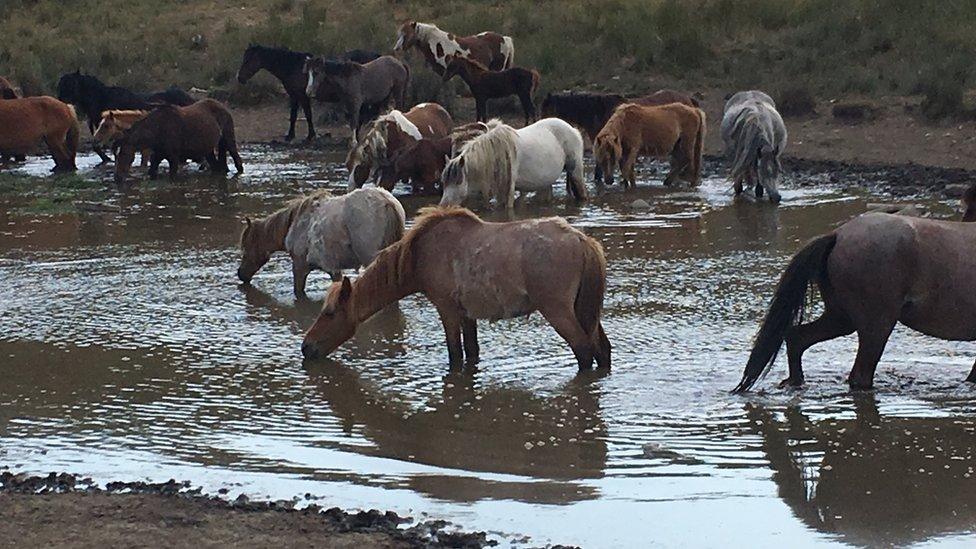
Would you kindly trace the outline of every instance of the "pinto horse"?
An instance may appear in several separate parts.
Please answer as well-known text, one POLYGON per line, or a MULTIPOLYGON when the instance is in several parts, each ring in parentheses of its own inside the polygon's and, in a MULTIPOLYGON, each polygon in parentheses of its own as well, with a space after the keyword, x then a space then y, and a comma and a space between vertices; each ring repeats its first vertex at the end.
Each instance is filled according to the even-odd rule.
MULTIPOLYGON (((86 116, 90 133, 93 135, 104 111, 116 109, 129 110, 149 110, 155 103, 164 103, 180 106, 186 106, 196 102, 194 98, 181 89, 174 87, 152 94, 137 93, 122 87, 107 86, 95 77, 77 71, 60 76, 57 86, 58 99, 64 102, 73 104, 86 116)), ((110 161, 109 157, 96 145, 95 150, 104 163, 110 161)))
POLYGON ((736 195, 743 191, 743 181, 754 188, 756 197, 761 198, 765 190, 771 202, 778 203, 781 199, 777 186, 782 170, 780 158, 787 144, 787 130, 772 98, 758 90, 737 92, 726 102, 721 127, 721 133, 727 157, 732 161, 730 173, 736 195))
POLYGON ((286 251, 292 258, 294 292, 296 296, 304 297, 307 278, 313 268, 329 272, 333 282, 341 279, 341 270, 357 268, 370 263, 380 250, 400 239, 404 233, 405 213, 400 202, 386 190, 375 188, 354 190, 335 198, 326 189, 290 201, 282 208, 267 217, 257 220, 245 219, 246 226, 241 235, 242 260, 237 275, 246 285, 276 251, 286 251))
POLYGON ((353 283, 346 278, 330 287, 321 314, 305 335, 302 347, 303 356, 310 359, 329 354, 354 335, 358 325, 391 303, 415 293, 423 293, 438 311, 445 331, 451 369, 478 362, 480 349, 477 338, 477 321, 513 318, 539 311, 570 346, 581 370, 592 367, 594 357, 601 368, 610 368, 611 347, 600 321, 606 281, 606 262, 601 245, 560 218, 537 219, 504 223, 486 223, 470 211, 462 208, 424 208, 412 228, 400 241, 384 249, 353 283))
MULTIPOLYGON (((782 385, 798 386, 804 382, 801 362, 802 355, 811 345, 857 332, 858 350, 847 382, 855 389, 872 388, 875 370, 894 327, 898 322, 927 335, 950 341, 976 341, 976 295, 972 290, 976 282, 976 256, 970 252, 976 244, 976 224, 937 220, 882 213, 868 213, 855 218, 830 233, 814 239, 794 255, 784 271, 754 342, 742 379, 735 392, 749 390, 771 367, 785 340, 790 374, 782 385), (804 324, 802 318, 809 285, 818 286, 825 310, 818 319, 804 324)), ((975 364, 966 381, 976 382, 975 364)))
MULTIPOLYGON (((238 83, 244 84, 258 72, 263 69, 268 71, 280 81, 289 97, 290 107, 290 115, 289 130, 285 137, 286 142, 295 138, 295 127, 299 106, 303 109, 308 129, 307 140, 315 139, 315 134, 310 98, 306 91, 308 76, 305 71, 305 62, 314 56, 309 53, 290 50, 286 48, 277 48, 251 44, 245 51, 237 76, 238 83)), ((334 59, 366 63, 380 57, 378 53, 358 49, 346 52, 334 59)), ((335 97, 332 101, 339 100, 335 97)))
POLYGON ((537 70, 515 67, 493 72, 477 61, 454 55, 449 62, 442 78, 445 83, 456 75, 464 80, 476 102, 477 121, 488 121, 487 100, 507 97, 513 95, 519 96, 525 119, 524 125, 527 125, 536 118, 534 96, 539 84, 540 76, 537 70))
POLYGON ((313 58, 306 61, 305 68, 307 75, 306 93, 310 96, 321 97, 334 95, 345 108, 352 135, 352 146, 358 143, 358 131, 363 122, 362 113, 364 106, 386 108, 392 101, 397 109, 403 109, 406 103, 406 94, 410 79, 410 71, 406 64, 391 56, 383 56, 362 65, 353 61, 337 61, 324 58, 313 58))
POLYGON ((453 120, 448 112, 437 103, 423 103, 415 106, 406 113, 394 110, 376 119, 365 134, 362 140, 353 147, 347 155, 346 166, 349 172, 348 189, 352 190, 363 186, 368 179, 375 178, 382 170, 388 174, 380 183, 388 190, 392 190, 397 178, 390 178, 393 157, 402 149, 410 146, 425 138, 438 138, 447 136, 453 127, 453 120))
POLYGON ((678 103, 657 106, 645 106, 634 104, 620 105, 594 140, 594 156, 597 164, 601 166, 606 184, 612 183, 615 165, 619 165, 625 186, 636 187, 635 165, 639 156, 644 155, 660 158, 671 158, 671 169, 663 183, 668 186, 680 178, 697 185, 701 177, 702 154, 706 128, 706 119, 704 111, 678 103))
POLYGON ((459 37, 444 31, 432 24, 409 21, 402 24, 398 30, 394 51, 399 52, 414 48, 421 52, 427 62, 438 75, 442 75, 446 72, 451 57, 458 56, 473 60, 494 71, 512 68, 514 61, 514 43, 511 37, 488 31, 471 36, 459 37))
POLYGON ((79 142, 79 130, 77 117, 73 107, 52 97, 34 97, 0 100, 0 156, 9 156, 20 157, 30 153, 42 142, 47 145, 55 162, 54 172, 77 170, 75 160, 79 142))

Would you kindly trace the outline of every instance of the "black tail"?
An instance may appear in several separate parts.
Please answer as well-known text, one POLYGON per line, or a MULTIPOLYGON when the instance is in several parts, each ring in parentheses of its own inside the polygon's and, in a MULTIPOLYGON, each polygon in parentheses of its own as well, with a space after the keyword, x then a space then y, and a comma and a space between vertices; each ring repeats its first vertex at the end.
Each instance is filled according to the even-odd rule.
POLYGON ((813 239, 793 257, 782 275, 765 318, 756 336, 742 380, 732 392, 738 393, 748 391, 753 384, 765 375, 771 367, 785 339, 788 330, 802 321, 804 302, 809 284, 815 280, 826 280, 826 261, 836 242, 836 234, 832 233, 813 239))

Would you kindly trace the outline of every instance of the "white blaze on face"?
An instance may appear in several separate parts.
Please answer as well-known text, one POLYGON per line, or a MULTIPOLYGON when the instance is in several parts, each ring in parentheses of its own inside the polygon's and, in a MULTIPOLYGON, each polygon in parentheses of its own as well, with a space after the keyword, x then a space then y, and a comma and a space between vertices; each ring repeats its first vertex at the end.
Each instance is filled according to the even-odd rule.
POLYGON ((314 92, 314 79, 313 72, 309 70, 308 75, 308 79, 306 89, 306 94, 310 97, 312 97, 314 92))

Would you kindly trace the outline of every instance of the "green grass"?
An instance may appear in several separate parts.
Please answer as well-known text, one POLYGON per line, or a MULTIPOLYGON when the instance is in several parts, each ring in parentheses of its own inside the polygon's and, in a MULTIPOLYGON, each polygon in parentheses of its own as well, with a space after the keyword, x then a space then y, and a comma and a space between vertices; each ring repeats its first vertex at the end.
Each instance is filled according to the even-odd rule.
MULTIPOLYGON (((649 74, 666 75, 688 88, 717 87, 729 90, 756 87, 773 90, 795 88, 799 82, 816 96, 925 93, 931 114, 938 116, 963 108, 960 102, 971 77, 967 68, 976 51, 976 2, 952 0, 923 4, 906 0, 536 0, 439 2, 431 0, 364 0, 354 3, 331 0, 77 0, 3 0, 0 11, 0 73, 9 76, 33 93, 50 92, 60 73, 78 68, 92 72, 109 82, 141 89, 159 88, 171 84, 223 90, 225 97, 246 99, 255 95, 236 92, 234 78, 242 51, 250 41, 325 53, 357 47, 389 52, 397 24, 408 18, 434 22, 451 32, 468 34, 492 28, 515 37, 517 64, 539 68, 543 75, 543 90, 581 87, 643 93, 649 74), (204 37, 204 47, 193 43, 196 35, 204 37)), ((441 88, 418 74, 414 97, 437 98, 441 88)), ((270 88, 267 75, 250 86, 270 88)))
POLYGON ((68 174, 42 178, 16 174, 0 174, 0 204, 13 213, 23 215, 52 215, 77 212, 76 202, 80 200, 96 201, 109 195, 105 183, 85 179, 75 174, 68 174))

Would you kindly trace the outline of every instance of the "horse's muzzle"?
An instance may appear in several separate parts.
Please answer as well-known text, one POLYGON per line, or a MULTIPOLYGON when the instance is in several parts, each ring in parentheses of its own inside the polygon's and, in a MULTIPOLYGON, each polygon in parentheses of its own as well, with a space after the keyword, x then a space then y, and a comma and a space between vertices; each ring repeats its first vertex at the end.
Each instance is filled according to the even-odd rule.
POLYGON ((253 276, 246 274, 243 270, 243 268, 239 268, 237 271, 237 275, 241 282, 245 284, 249 284, 253 276))
POLYGON ((303 342, 301 348, 302 353, 305 359, 313 360, 319 358, 319 352, 316 345, 307 342, 303 342))

